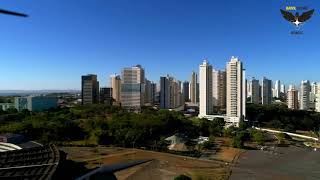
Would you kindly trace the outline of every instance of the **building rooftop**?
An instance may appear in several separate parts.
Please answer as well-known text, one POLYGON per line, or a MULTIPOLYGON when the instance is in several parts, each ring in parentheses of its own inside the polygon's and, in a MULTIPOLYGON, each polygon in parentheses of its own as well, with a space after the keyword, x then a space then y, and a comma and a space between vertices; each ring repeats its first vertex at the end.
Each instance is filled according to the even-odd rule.
POLYGON ((49 145, 47 146, 37 147, 33 148, 2 152, 0 154, 0 179, 29 179, 31 180, 36 179, 38 180, 51 179, 56 170, 59 163, 60 158, 60 154, 57 148, 53 145, 49 145))

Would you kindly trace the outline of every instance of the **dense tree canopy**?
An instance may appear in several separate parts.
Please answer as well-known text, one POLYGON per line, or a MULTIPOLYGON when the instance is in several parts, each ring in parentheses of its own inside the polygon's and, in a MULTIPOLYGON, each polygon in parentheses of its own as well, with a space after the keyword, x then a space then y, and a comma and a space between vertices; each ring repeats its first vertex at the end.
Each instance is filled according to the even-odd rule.
POLYGON ((209 136, 212 135, 221 135, 224 123, 223 120, 211 121, 204 119, 193 121, 185 117, 182 113, 165 110, 144 109, 142 113, 137 113, 127 112, 118 107, 110 107, 102 105, 92 105, 88 106, 83 106, 54 110, 47 112, 33 113, 27 111, 15 114, 22 119, 15 118, 0 124, 0 133, 20 133, 33 140, 39 140, 44 143, 51 142, 60 142, 83 141, 87 144, 111 144, 129 147, 141 145, 142 146, 163 142, 164 137, 170 136, 176 133, 182 133, 186 135, 190 138, 195 138, 201 135, 209 136))
POLYGON ((319 129, 320 121, 320 113, 310 111, 296 110, 292 110, 283 105, 265 105, 247 104, 247 117, 252 123, 252 125, 259 126, 263 126, 272 128, 283 129, 287 131, 304 130, 311 131, 309 130, 319 129))

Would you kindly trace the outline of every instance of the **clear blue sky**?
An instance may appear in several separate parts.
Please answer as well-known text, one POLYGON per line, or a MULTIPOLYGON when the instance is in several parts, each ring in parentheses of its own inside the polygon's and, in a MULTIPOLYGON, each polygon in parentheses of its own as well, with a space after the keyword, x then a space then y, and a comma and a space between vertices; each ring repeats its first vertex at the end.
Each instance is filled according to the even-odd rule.
POLYGON ((111 73, 120 73, 122 67, 131 66, 139 63, 145 68, 147 78, 158 82, 160 75, 170 74, 181 80, 189 80, 192 69, 198 71, 198 67, 204 58, 208 59, 213 66, 219 69, 224 68, 227 61, 232 55, 237 56, 242 60, 247 71, 247 75, 254 76, 258 78, 265 76, 273 80, 279 79, 287 83, 295 83, 305 79, 313 81, 320 81, 320 20, 319 16, 320 4, 318 0, 308 1, 309 6, 316 9, 314 16, 303 28, 305 34, 301 36, 293 36, 289 34, 293 27, 281 17, 279 10, 284 4, 284 0, 143 0, 12 0, 8 1, 0 1, 0 8, 19 11, 29 14, 30 18, 21 18, 12 16, 0 15, 1 28, 0 33, 0 89, 4 90, 31 89, 80 89, 80 76, 89 73, 97 74, 101 83, 104 87, 111 73))

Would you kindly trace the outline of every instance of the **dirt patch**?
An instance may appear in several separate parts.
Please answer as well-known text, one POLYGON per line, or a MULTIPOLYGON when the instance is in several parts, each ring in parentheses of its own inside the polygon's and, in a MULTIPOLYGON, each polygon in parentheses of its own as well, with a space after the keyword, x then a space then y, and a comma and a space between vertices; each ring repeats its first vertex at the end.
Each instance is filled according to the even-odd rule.
POLYGON ((230 172, 229 165, 222 161, 231 162, 234 158, 236 153, 240 152, 233 148, 228 149, 223 147, 218 154, 218 160, 199 160, 201 159, 187 157, 164 153, 134 149, 112 148, 103 147, 99 148, 75 147, 65 147, 60 149, 68 153, 68 159, 79 162, 86 162, 86 167, 91 169, 105 165, 109 165, 117 163, 128 162, 135 160, 150 159, 154 161, 144 164, 118 172, 114 175, 120 180, 137 180, 141 179, 170 180, 179 175, 184 174, 193 178, 193 180, 202 179, 206 180, 215 179, 227 179, 230 172))
POLYGON ((230 163, 234 163, 238 156, 243 152, 245 151, 240 149, 228 147, 221 147, 221 148, 217 153, 215 159, 218 160, 219 160, 230 163))

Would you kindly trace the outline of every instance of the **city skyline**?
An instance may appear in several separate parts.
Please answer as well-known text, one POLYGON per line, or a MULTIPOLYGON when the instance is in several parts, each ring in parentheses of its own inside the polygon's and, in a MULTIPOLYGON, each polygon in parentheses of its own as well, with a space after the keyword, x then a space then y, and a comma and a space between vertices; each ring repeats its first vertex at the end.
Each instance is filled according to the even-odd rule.
MULTIPOLYGON (((33 91, 62 91, 81 91, 81 86, 77 85, 80 87, 72 88, 59 88, 61 87, 53 88, 44 88, 24 89, 1 89, 1 87, 0 86, 0 91, 6 92, 33 91)), ((84 73, 85 74, 96 75, 99 82, 103 82, 100 86, 107 87, 112 87, 112 81, 110 77, 113 76, 121 76, 121 69, 125 68, 126 67, 122 67, 117 71, 119 72, 111 73, 105 73, 108 75, 103 75, 103 77, 99 76, 98 74, 94 72, 84 73)), ((301 81, 307 80, 313 83, 319 83, 320 79, 315 81, 312 81, 308 79, 302 79, 298 80, 293 83, 288 82, 284 82, 281 78, 276 79, 272 79, 268 78, 272 81, 271 85, 272 89, 274 89, 276 84, 276 81, 280 81, 281 85, 285 85, 285 87, 289 87, 292 86, 296 87, 300 86, 301 81)), ((154 83, 158 85, 161 85, 160 81, 161 77, 170 74, 176 74, 173 72, 161 74, 157 76, 156 74, 156 79, 147 79, 154 83)), ((194 71, 197 75, 199 74, 199 70, 193 70, 191 71, 187 71, 188 75, 185 79, 181 79, 175 78, 181 81, 186 81, 191 82, 191 79, 190 74, 191 76, 194 71)), ((248 75, 245 77, 248 81, 252 78, 256 78, 259 80, 259 77, 255 76, 248 75)), ((223 67, 215 70, 219 70, 225 71, 226 69, 227 68, 223 67)), ((142 65, 140 64, 132 64, 127 67, 131 66, 142 65)), ((203 60, 203 59, 199 61, 198 66, 200 65, 203 60)), ((271 77, 269 76, 262 76, 260 79, 262 79, 266 77, 271 77)), ((148 74, 145 74, 146 78, 149 78, 148 74)), ((196 77, 198 82, 200 77, 196 77)), ((218 67, 213 64, 212 65, 214 67, 218 67)), ((285 88, 286 92, 289 90, 285 88)), ((262 80, 259 84, 261 85, 262 80)), ((233 57, 235 56, 231 56, 231 58, 233 57)), ((204 60, 208 60, 207 58, 204 60)), ((81 80, 79 80, 80 84, 81 80)))
MULTIPOLYGON (((273 80, 280 80, 287 85, 292 84, 299 85, 301 80, 307 79, 311 82, 319 82, 316 59, 318 59, 316 37, 319 32, 318 11, 304 28, 305 34, 301 36, 293 36, 288 33, 293 28, 281 16, 279 9, 284 5, 280 2, 262 1, 257 5, 255 1, 239 2, 228 1, 220 2, 204 1, 200 3, 193 1, 188 2, 180 1, 146 1, 142 0, 135 2, 125 1, 67 1, 42 2, 31 0, 26 2, 14 0, 9 2, 1 2, 1 7, 27 13, 31 17, 22 19, 3 15, 0 18, 3 28, 0 35, 1 63, 0 70, 3 74, 0 78, 1 90, 73 89, 80 90, 80 80, 78 77, 84 74, 97 74, 102 85, 109 85, 109 76, 114 73, 121 74, 121 68, 141 64, 146 70, 146 76, 150 80, 158 83, 160 77, 169 74, 182 81, 190 80, 190 72, 194 71, 198 72, 198 66, 202 60, 207 58, 215 69, 224 69, 226 63, 231 56, 238 56, 243 62, 247 70, 247 77, 255 76, 258 80, 263 77, 273 80), (302 64, 307 71, 300 71, 302 64), (251 16, 251 14, 259 14, 259 17, 251 16), (238 21, 238 19, 249 19, 246 21, 238 21), (265 17, 262 22, 260 17, 265 17), (216 14, 221 18, 217 19, 216 14)), ((314 2, 309 5, 316 10, 320 2, 314 2)))

